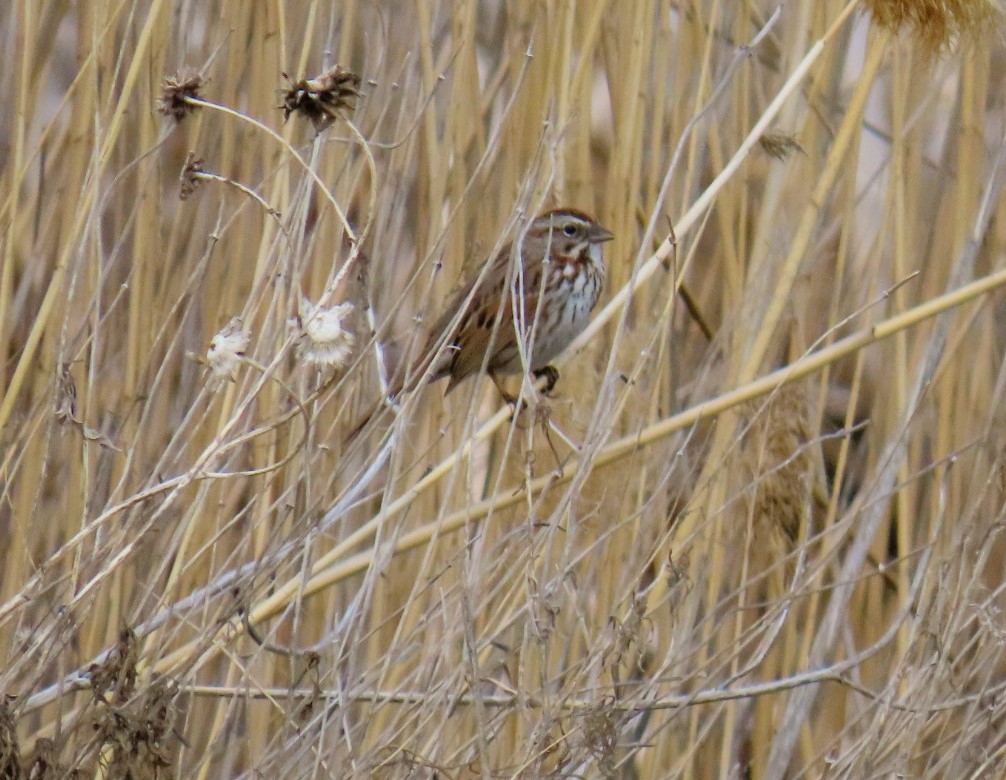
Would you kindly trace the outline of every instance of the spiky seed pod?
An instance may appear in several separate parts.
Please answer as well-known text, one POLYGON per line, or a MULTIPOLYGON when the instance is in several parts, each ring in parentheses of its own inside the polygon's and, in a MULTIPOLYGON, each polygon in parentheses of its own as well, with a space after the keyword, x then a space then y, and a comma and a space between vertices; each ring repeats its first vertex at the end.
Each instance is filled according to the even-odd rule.
POLYGON ((282 108, 286 120, 293 113, 299 113, 311 121, 317 132, 321 132, 334 123, 337 118, 355 110, 357 98, 361 95, 359 89, 361 82, 360 76, 337 65, 328 71, 314 78, 293 82, 287 74, 283 74, 290 84, 284 95, 282 108))
POLYGON ((200 107, 189 102, 189 98, 200 98, 199 91, 205 81, 199 74, 183 78, 178 76, 166 77, 163 82, 161 95, 156 102, 156 107, 159 113, 171 117, 177 122, 181 122, 185 117, 200 107))

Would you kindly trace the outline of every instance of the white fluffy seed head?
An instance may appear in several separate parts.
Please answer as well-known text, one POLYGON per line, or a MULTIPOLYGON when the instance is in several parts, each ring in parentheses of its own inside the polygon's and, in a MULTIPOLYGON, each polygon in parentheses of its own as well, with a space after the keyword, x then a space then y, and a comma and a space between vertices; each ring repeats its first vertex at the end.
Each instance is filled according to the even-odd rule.
POLYGON ((241 318, 234 316, 212 339, 206 355, 207 362, 216 378, 234 380, 243 355, 249 346, 250 334, 243 326, 241 318))
POLYGON ((344 368, 352 355, 355 338, 345 322, 353 311, 353 305, 349 302, 327 307, 314 305, 307 301, 302 302, 301 320, 303 335, 299 345, 299 354, 304 361, 314 365, 339 369, 344 368))

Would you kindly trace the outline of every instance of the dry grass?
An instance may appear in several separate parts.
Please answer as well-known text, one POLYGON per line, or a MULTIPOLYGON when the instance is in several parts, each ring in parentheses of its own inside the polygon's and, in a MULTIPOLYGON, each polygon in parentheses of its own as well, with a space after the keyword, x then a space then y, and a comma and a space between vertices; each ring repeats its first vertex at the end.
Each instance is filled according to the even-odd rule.
POLYGON ((19 0, 0 6, 7 65, 0 74, 0 343, 3 347, 0 406, 0 777, 876 777, 988 777, 1006 772, 1003 477, 1006 453, 1003 199, 1006 59, 994 2, 869 2, 869 14, 854 3, 694 2, 83 2, 19 0), (440 385, 416 393, 349 445, 344 439, 455 286, 541 209, 562 204, 590 211, 614 232, 603 311, 564 357, 546 428, 501 406, 490 382, 470 380, 445 399, 440 385))

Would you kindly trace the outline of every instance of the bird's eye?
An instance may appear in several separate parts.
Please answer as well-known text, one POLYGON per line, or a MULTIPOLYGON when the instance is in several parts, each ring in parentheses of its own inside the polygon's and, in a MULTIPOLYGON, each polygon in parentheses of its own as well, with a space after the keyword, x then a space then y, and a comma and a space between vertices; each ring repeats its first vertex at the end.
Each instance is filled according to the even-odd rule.
POLYGON ((567 224, 563 229, 563 233, 568 237, 574 237, 577 233, 577 226, 574 224, 567 224))

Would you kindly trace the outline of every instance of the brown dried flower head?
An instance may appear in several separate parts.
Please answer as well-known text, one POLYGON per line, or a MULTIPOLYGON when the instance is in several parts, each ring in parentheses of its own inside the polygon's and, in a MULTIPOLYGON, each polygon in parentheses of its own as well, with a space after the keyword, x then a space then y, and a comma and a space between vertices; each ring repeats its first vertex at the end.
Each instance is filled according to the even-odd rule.
POLYGON ((188 153, 185 164, 179 176, 179 199, 183 201, 187 200, 196 190, 202 182, 204 158, 196 158, 194 151, 188 153))
POLYGON ((793 135, 780 132, 769 132, 762 135, 759 139, 759 144, 766 153, 775 159, 781 161, 785 161, 794 152, 804 153, 804 150, 793 135))
POLYGON ((120 631, 119 641, 102 663, 90 665, 89 670, 92 691, 96 699, 104 700, 106 695, 110 695, 120 702, 128 700, 135 690, 137 678, 137 666, 139 659, 139 648, 136 635, 130 627, 124 625, 120 631))
POLYGON ((200 99, 199 90, 203 84, 203 78, 197 74, 186 78, 176 77, 165 77, 163 84, 162 93, 156 104, 158 112, 167 116, 174 118, 176 122, 180 122, 189 114, 196 110, 200 107, 189 103, 187 99, 200 99))
POLYGON ((298 80, 295 84, 286 73, 282 74, 290 84, 290 88, 285 91, 282 106, 286 120, 293 113, 299 113, 311 121, 316 131, 320 133, 332 124, 344 111, 353 112, 356 107, 356 100, 360 95, 359 88, 362 79, 356 74, 337 65, 328 71, 314 78, 298 80))

